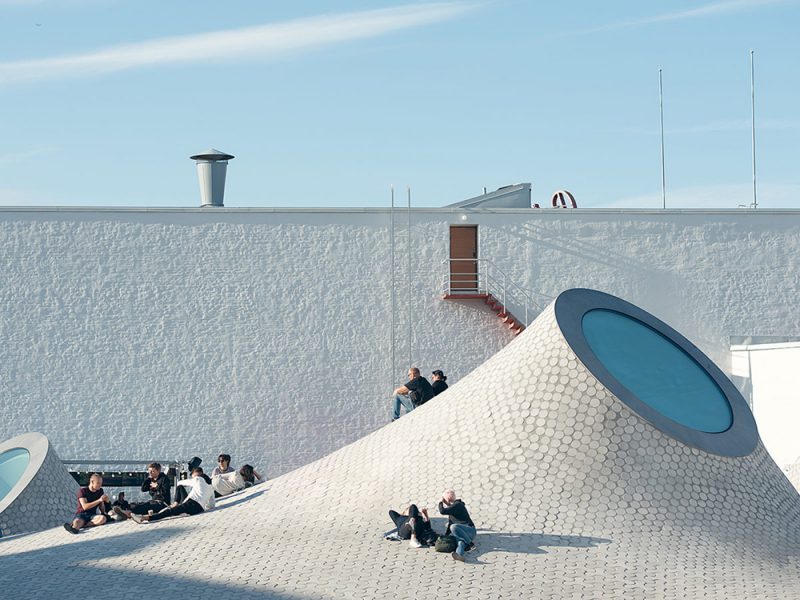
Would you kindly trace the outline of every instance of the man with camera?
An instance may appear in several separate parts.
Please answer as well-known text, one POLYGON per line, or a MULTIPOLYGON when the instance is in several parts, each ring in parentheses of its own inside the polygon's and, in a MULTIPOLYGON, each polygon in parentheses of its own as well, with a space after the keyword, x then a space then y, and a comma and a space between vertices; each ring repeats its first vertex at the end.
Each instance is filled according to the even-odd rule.
POLYGON ((463 501, 457 498, 453 489, 448 489, 443 492, 442 498, 439 503, 438 507, 440 514, 448 516, 448 523, 445 535, 452 535, 458 542, 456 550, 452 554, 453 559, 461 562, 465 562, 464 553, 473 547, 473 541, 476 535, 476 528, 463 501))

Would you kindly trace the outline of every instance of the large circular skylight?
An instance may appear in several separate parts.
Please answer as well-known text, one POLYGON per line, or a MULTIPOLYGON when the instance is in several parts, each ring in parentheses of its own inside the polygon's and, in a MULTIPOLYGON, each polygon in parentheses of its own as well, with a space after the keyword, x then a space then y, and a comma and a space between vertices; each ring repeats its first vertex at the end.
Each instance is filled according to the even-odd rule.
POLYGON ((29 463, 30 459, 30 454, 28 450, 23 448, 14 448, 0 453, 0 500, 2 500, 21 478, 29 463))
POLYGON ((590 348, 612 375, 641 400, 665 416, 686 426, 703 432, 718 433, 726 430, 732 425, 732 412, 729 403, 713 379, 692 357, 667 338, 638 320, 611 310, 595 309, 586 313, 582 320, 583 333, 590 348))
POLYGON ((686 444, 713 453, 726 456, 746 456, 754 450, 758 442, 758 435, 752 413, 738 390, 714 363, 682 335, 649 313, 625 301, 605 293, 586 289, 573 289, 562 293, 555 302, 555 316, 564 337, 578 358, 610 393, 657 429, 686 444))

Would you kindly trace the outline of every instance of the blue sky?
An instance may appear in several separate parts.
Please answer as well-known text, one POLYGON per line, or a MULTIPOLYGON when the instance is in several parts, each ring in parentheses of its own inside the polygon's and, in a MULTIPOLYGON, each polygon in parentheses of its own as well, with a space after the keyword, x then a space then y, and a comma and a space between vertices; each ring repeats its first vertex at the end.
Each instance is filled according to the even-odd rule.
POLYGON ((800 2, 787 0, 720 0, 715 2, 569 1, 497 0, 441 2, 264 2, 242 1, 0 0, 0 205, 198 206, 199 195, 192 155, 211 146, 237 156, 229 165, 225 204, 231 207, 270 206, 314 207, 387 206, 392 183, 403 199, 410 185, 415 206, 441 206, 516 182, 532 182, 535 202, 545 204, 556 189, 570 189, 581 207, 661 207, 658 69, 663 68, 667 207, 734 207, 752 202, 749 51, 755 50, 758 200, 761 207, 800 207, 800 35, 800 2))

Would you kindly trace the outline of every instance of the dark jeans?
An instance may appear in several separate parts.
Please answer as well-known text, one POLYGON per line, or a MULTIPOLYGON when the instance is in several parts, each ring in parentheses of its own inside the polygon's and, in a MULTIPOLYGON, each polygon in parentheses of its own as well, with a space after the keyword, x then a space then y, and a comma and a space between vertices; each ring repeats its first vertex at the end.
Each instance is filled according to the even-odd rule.
POLYGON ((132 513, 140 515, 147 515, 150 510, 156 513, 167 507, 167 504, 159 501, 155 501, 151 500, 145 502, 132 504, 130 509, 132 513))
POLYGON ((204 509, 195 500, 188 499, 174 508, 168 508, 151 516, 149 519, 151 522, 166 518, 183 514, 195 515, 204 512, 204 509))
POLYGON ((390 518, 398 529, 398 536, 402 539, 410 539, 412 532, 420 542, 427 543, 432 543, 431 540, 435 541, 436 535, 433 531, 429 522, 423 519, 416 506, 412 504, 409 508, 408 515, 403 515, 393 510, 388 511, 390 518))

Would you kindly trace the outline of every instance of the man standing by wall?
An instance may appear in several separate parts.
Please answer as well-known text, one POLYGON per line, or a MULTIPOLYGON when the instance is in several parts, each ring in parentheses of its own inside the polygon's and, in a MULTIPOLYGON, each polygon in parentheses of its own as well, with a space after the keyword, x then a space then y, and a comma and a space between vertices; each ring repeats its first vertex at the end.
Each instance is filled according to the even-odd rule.
POLYGON ((399 419, 401 406, 405 407, 407 413, 426 402, 434 396, 433 390, 427 379, 421 376, 420 371, 417 367, 410 367, 408 373, 409 381, 405 384, 394 390, 393 420, 399 419))

